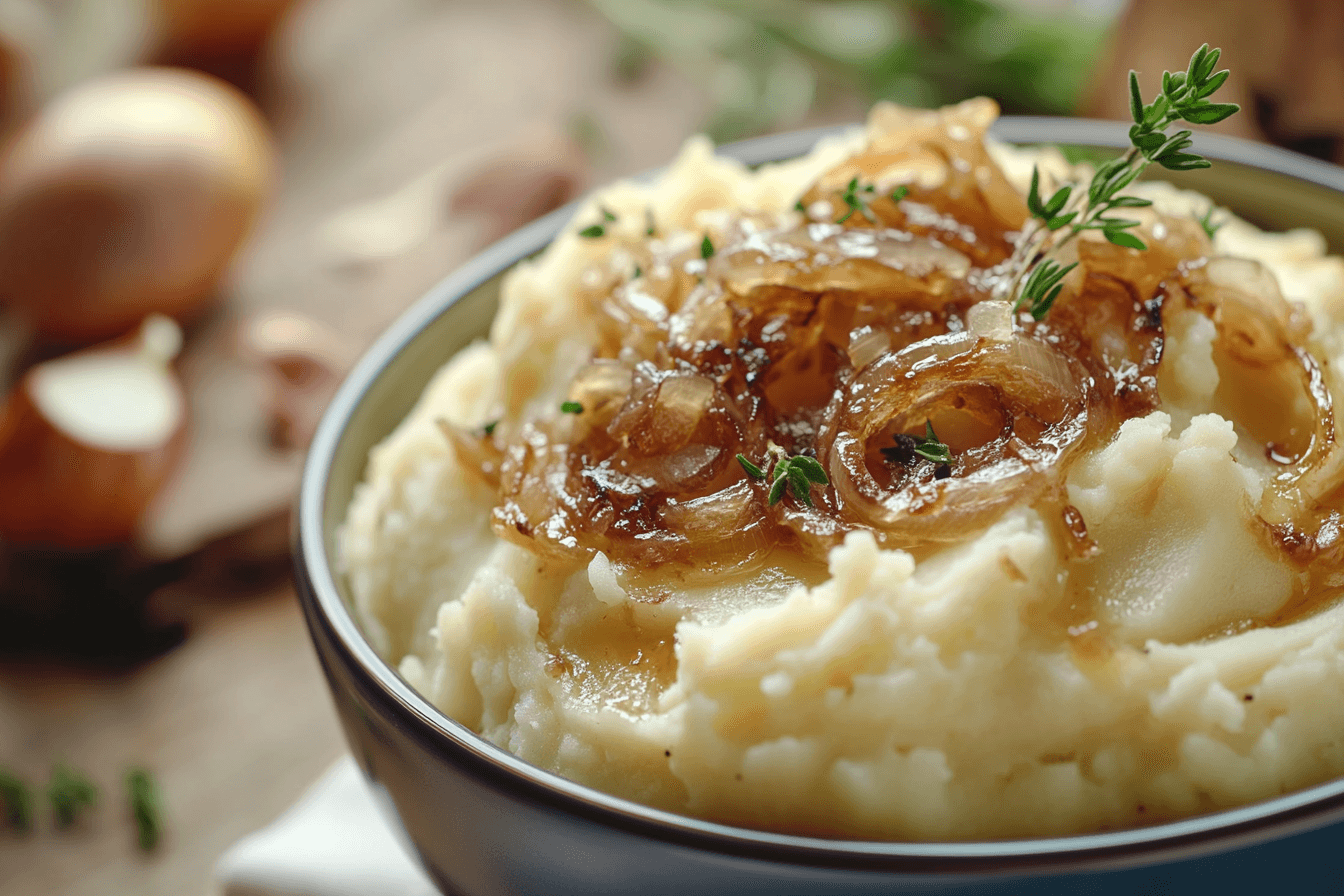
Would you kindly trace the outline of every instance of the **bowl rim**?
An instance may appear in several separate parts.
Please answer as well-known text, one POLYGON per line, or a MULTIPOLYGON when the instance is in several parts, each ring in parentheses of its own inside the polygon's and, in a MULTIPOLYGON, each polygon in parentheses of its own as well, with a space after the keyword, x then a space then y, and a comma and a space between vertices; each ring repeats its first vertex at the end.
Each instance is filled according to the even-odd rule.
MULTIPOLYGON (((323 527, 328 477, 349 420, 371 386, 402 349, 464 296, 549 243, 577 210, 577 200, 527 225, 485 248, 435 285, 384 331, 345 378, 322 417, 305 461, 294 519, 294 562, 305 613, 315 640, 318 626, 361 679, 361 684, 454 761, 516 796, 613 828, 720 853, 822 867, 835 866, 944 873, 1121 867, 1180 859, 1267 841, 1344 820, 1344 777, 1249 805, 1140 828, 1031 839, 923 842, 830 839, 742 828, 660 810, 596 790, 530 764, 442 713, 414 690, 371 647, 339 593, 323 527)), ((1269 171, 1344 195, 1344 169, 1279 148, 1214 134, 1197 134, 1194 150, 1212 159, 1269 171)), ((1117 150, 1129 146, 1126 123, 1072 118, 1004 116, 991 128, 992 137, 1015 144, 1053 143, 1117 150)), ((859 126, 845 124, 764 136, 720 147, 718 152, 752 165, 790 158, 806 152, 819 140, 859 126)))

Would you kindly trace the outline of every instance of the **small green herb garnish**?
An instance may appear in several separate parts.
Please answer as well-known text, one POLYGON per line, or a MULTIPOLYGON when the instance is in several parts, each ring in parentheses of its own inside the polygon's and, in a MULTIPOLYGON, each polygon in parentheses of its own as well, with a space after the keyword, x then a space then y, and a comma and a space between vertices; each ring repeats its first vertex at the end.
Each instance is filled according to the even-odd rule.
POLYGON ((605 223, 615 222, 617 220, 617 216, 605 207, 600 207, 605 223))
POLYGON ((868 207, 866 199, 863 194, 871 194, 875 192, 875 187, 870 184, 860 186, 859 177, 855 177, 850 180, 841 196, 842 201, 848 206, 848 211, 836 220, 836 224, 843 224, 857 212, 860 213, 872 223, 877 223, 877 219, 868 207))
POLYGON ((32 830, 34 811, 34 799, 31 791, 24 780, 17 775, 6 770, 0 770, 0 824, 8 825, 21 833, 28 833, 32 830))
POLYGON ((1034 319, 1039 321, 1046 315, 1061 292, 1063 278, 1079 263, 1075 262, 1065 265, 1061 265, 1050 259, 1045 259, 1032 269, 1023 287, 1021 295, 1013 310, 1019 310, 1025 303, 1034 319))
POLYGON ((583 411, 583 406, 581 403, 573 401, 566 401, 560 404, 560 409, 562 413, 573 414, 581 414, 583 411))
POLYGON ((930 421, 926 420, 925 434, 923 438, 900 433, 893 436, 894 446, 880 449, 887 461, 907 465, 915 463, 917 458, 922 458, 939 466, 935 473, 936 478, 943 478, 951 473, 948 467, 953 459, 950 448, 939 440, 930 421))
POLYGON ((736 459, 748 476, 754 479, 763 479, 765 475, 761 469, 749 460, 742 454, 738 452, 736 459))
POLYGON ((700 247, 700 252, 702 259, 707 260, 715 254, 715 249, 709 236, 705 234, 700 247))
MULTIPOLYGON (((877 188, 871 184, 860 184, 859 177, 854 177, 847 185, 840 197, 849 209, 834 223, 843 224, 856 213, 860 213, 873 224, 879 223, 868 205, 877 188)), ((889 197, 893 203, 900 203, 908 194, 908 186, 900 185, 893 190, 889 197)))
POLYGON ((1214 239, 1216 234, 1224 225, 1226 221, 1214 222, 1212 218, 1214 211, 1214 207, 1210 206, 1203 216, 1196 219, 1210 240, 1214 239))
POLYGON ((1136 250, 1146 250, 1146 244, 1129 230, 1140 222, 1107 214, 1117 209, 1148 207, 1152 201, 1122 194, 1152 162, 1175 172, 1210 167, 1208 160, 1189 152, 1192 131, 1182 130, 1168 136, 1165 129, 1178 120, 1205 126, 1224 120, 1239 110, 1237 103, 1214 103, 1209 98, 1227 81, 1229 70, 1214 72, 1222 51, 1204 45, 1194 53, 1185 72, 1163 72, 1161 91, 1151 103, 1143 104, 1137 73, 1130 71, 1131 148, 1120 156, 1099 164, 1086 191, 1066 183, 1045 200, 1041 195, 1039 170, 1034 169, 1027 197, 1028 209, 1036 226, 1027 228, 1010 264, 1009 294, 1017 293, 1013 309, 1028 308, 1036 319, 1042 319, 1058 295, 1062 278, 1071 269, 1050 261, 1047 257, 1086 230, 1098 230, 1112 244, 1136 250), (1061 237, 1054 235, 1067 228, 1061 237))
POLYGON ((799 198, 794 206, 794 210, 802 214, 806 215, 806 208, 801 198, 799 198))
POLYGON ((602 238, 605 234, 605 227, 601 224, 594 224, 579 231, 579 236, 590 239, 602 238))
POLYGON ((134 768, 127 772, 125 782, 129 798, 132 816, 137 828, 137 841, 141 850, 149 851, 155 848, 161 836, 162 828, 161 802, 157 786, 149 772, 141 768, 134 768))
POLYGON ((916 439, 914 452, 922 457, 935 463, 944 464, 950 464, 952 457, 949 447, 938 439, 930 421, 926 420, 925 436, 921 439, 916 439))
POLYGON ((791 457, 782 457, 776 462, 772 476, 773 483, 768 495, 768 503, 772 506, 782 499, 786 489, 792 492, 793 498, 809 507, 814 506, 810 494, 812 484, 827 485, 829 481, 822 466, 815 458, 799 455, 791 457))
POLYGON ((636 265, 634 269, 632 279, 639 279, 643 275, 642 266, 636 265))
POLYGON ((646 235, 653 238, 656 234, 656 228, 654 216, 651 208, 646 207, 645 211, 646 235))
POLYGON ((52 808, 55 824, 58 829, 65 829, 72 825, 81 811, 96 805, 98 797, 98 788, 80 773, 65 765, 58 765, 53 768, 47 791, 47 796, 52 808))
POLYGON ((483 431, 485 436, 492 436, 500 420, 494 420, 484 424, 483 431))

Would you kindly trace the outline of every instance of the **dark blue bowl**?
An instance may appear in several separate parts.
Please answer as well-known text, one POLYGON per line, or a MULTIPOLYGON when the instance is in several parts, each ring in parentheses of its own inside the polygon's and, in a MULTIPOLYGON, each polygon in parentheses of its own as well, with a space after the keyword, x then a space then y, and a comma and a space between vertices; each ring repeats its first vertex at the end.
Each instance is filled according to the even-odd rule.
MULTIPOLYGON (((303 608, 347 738, 360 765, 431 875, 446 892, 479 896, 627 894, 761 894, 806 896, 909 893, 1156 894, 1264 892, 1344 893, 1344 779, 1240 808, 1153 827, 1049 839, 944 843, 840 841, 745 830, 662 812, 591 789, 529 765, 439 712, 378 657, 352 616, 347 585, 334 568, 334 537, 372 446, 389 434, 409 410, 435 370, 466 343, 485 334, 495 309, 501 272, 548 245, 573 211, 566 207, 494 244, 444 280, 390 327, 358 364, 332 401, 310 451, 297 504, 295 563, 303 608)), ((1344 170, 1284 151, 1233 139, 1198 138, 1195 149, 1218 162, 1211 169, 1171 180, 1199 190, 1253 222, 1275 229, 1306 225, 1323 231, 1335 252, 1344 251, 1344 170)), ((997 123, 994 134, 1015 143, 1051 142, 1104 150, 1128 146, 1125 125, 1095 121, 1009 118, 997 123)), ((760 138, 723 149, 750 164, 804 154, 828 129, 760 138)))

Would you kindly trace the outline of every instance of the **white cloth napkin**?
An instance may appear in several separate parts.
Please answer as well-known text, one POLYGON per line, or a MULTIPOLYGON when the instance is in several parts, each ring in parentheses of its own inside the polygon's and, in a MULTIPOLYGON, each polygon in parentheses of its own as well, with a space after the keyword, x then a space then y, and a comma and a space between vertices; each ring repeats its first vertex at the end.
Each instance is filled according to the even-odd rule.
POLYGON ((381 813, 375 797, 351 756, 339 760, 299 801, 271 825, 242 839, 224 854, 215 867, 216 892, 221 896, 441 896, 415 860, 403 847, 381 813))

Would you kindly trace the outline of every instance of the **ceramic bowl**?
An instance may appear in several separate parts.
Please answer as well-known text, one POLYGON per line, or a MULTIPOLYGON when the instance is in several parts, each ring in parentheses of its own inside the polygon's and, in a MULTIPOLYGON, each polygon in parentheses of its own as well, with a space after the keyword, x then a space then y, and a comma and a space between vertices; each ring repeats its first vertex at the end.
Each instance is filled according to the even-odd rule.
MULTIPOLYGON (((1287 887, 1294 892, 1335 892, 1344 875, 1344 779, 1236 809, 1149 827, 1058 838, 989 842, 916 843, 827 840, 735 828, 655 810, 590 789, 528 764, 439 712, 374 652, 351 611, 349 591, 335 564, 335 536, 370 450, 405 416, 434 371, 461 347, 488 332, 503 271, 550 243, 573 210, 564 208, 502 239, 443 280, 389 329, 359 362, 330 405, 310 451, 298 501, 295 554, 301 601, 351 749, 380 798, 434 880, 445 892, 481 896, 629 894, 761 894, 810 896, 927 893, 1235 893, 1287 887)), ((1201 135, 1195 147, 1216 165, 1171 181, 1195 188, 1261 226, 1276 230, 1305 225, 1322 231, 1336 253, 1344 251, 1344 169, 1245 141, 1201 135)), ((1007 118, 995 125, 995 136, 1014 143, 1059 143, 1104 150, 1128 146, 1125 125, 1084 120, 1007 118)), ((751 164, 798 156, 828 131, 818 130, 756 139, 723 150, 751 164)))

